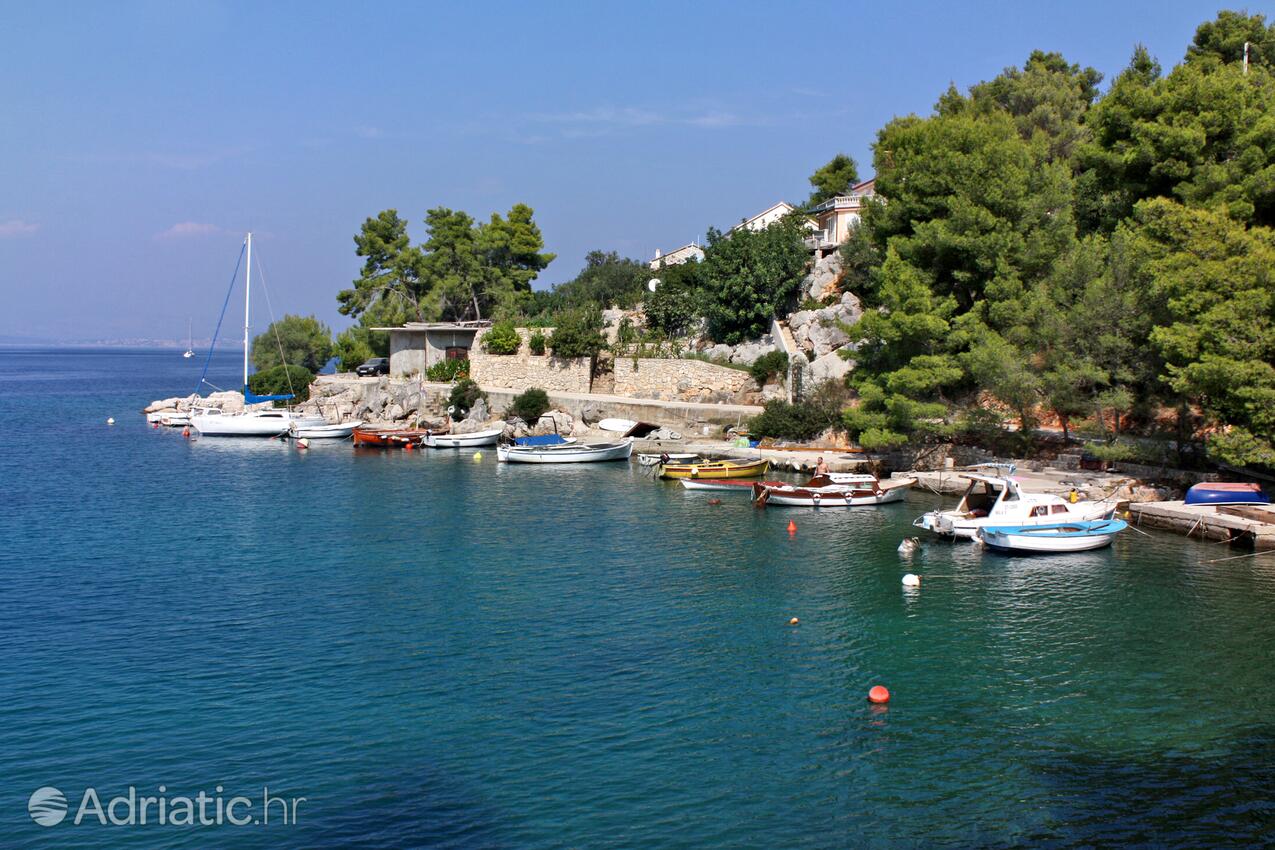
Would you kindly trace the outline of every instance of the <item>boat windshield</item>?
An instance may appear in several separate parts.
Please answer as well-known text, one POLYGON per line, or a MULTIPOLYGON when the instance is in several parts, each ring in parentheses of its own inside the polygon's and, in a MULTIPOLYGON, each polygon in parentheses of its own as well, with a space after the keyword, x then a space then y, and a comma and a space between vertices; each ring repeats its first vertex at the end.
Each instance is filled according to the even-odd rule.
POLYGON ((973 481, 963 498, 964 511, 985 517, 997 501, 999 490, 989 482, 983 481, 973 481))

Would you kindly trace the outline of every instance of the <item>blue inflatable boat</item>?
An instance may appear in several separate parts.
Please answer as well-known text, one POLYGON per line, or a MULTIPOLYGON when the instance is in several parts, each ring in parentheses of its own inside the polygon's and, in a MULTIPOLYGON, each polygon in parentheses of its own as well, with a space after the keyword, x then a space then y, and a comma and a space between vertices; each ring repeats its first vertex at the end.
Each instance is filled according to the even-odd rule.
POLYGON ((1185 505, 1223 505, 1270 504, 1270 500, 1256 483, 1208 482, 1194 485, 1186 492, 1185 505))

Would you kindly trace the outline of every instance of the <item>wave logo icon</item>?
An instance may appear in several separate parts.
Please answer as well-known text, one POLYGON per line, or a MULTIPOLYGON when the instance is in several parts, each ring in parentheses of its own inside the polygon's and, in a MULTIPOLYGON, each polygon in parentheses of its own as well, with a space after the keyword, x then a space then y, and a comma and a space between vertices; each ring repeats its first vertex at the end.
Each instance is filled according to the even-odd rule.
POLYGON ((30 796, 28 803, 28 811, 33 820, 39 825, 46 827, 51 827, 60 824, 66 816, 68 807, 66 798, 60 790, 54 787, 45 786, 38 789, 30 796))

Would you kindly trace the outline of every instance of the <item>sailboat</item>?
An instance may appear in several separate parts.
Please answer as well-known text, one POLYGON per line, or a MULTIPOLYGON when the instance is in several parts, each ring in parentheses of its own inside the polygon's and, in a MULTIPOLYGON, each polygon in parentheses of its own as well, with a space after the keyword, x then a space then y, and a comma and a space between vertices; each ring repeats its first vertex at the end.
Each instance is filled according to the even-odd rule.
MULTIPOLYGON (((211 407, 195 407, 190 423, 202 436, 257 436, 270 437, 283 435, 294 424, 300 428, 313 427, 327 424, 322 416, 306 416, 289 410, 271 408, 230 413, 211 407)), ((250 340, 250 309, 252 246, 252 234, 248 233, 244 239, 247 261, 245 275, 245 303, 243 350, 243 392, 245 405, 293 398, 292 394, 260 396, 254 395, 248 388, 250 340)))
POLYGON ((193 333, 191 320, 188 319, 188 349, 183 353, 182 357, 189 359, 194 357, 193 344, 193 333))

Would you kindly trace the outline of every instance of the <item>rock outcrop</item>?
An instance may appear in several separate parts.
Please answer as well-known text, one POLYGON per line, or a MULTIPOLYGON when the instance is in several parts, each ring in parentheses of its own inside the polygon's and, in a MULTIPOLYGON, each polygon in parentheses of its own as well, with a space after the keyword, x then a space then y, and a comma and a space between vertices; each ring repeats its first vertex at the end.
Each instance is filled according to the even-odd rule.
POLYGON ((844 293, 836 304, 816 310, 800 311, 791 315, 787 322, 797 344, 804 350, 818 358, 851 343, 850 335, 842 328, 852 326, 862 317, 863 311, 859 298, 850 293, 844 293))
POLYGON ((800 285, 800 294, 803 299, 813 299, 822 301, 835 295, 838 291, 843 271, 842 258, 839 250, 817 261, 800 285))

